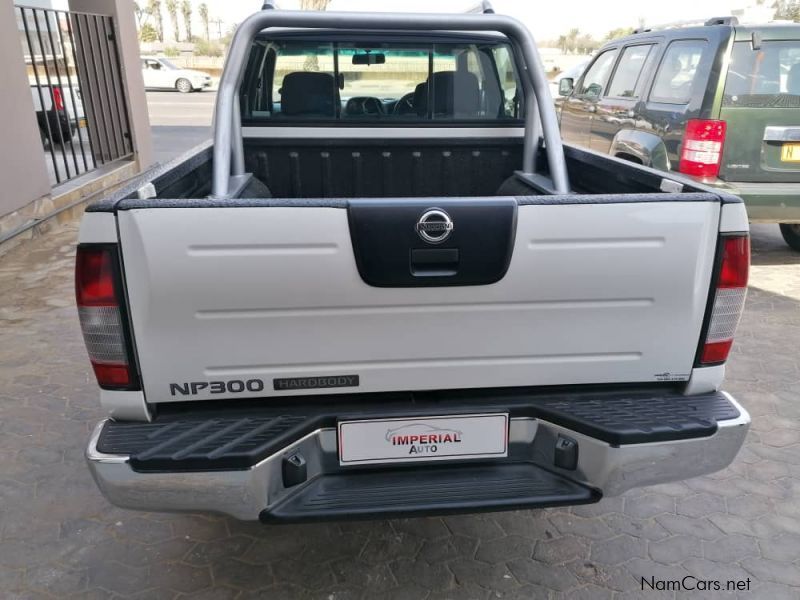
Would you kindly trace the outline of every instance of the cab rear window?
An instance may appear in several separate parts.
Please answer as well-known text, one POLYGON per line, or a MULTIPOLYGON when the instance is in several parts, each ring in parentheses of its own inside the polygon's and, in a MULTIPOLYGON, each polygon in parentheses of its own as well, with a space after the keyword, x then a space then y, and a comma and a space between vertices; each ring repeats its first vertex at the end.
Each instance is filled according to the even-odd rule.
POLYGON ((800 39, 789 41, 765 41, 755 50, 750 42, 735 42, 725 86, 723 105, 733 107, 800 108, 800 39))
POLYGON ((256 42, 240 95, 243 122, 257 124, 320 121, 362 121, 386 123, 416 121, 492 121, 521 119, 523 104, 511 50, 505 43, 476 44, 462 43, 426 44, 288 41, 256 42))

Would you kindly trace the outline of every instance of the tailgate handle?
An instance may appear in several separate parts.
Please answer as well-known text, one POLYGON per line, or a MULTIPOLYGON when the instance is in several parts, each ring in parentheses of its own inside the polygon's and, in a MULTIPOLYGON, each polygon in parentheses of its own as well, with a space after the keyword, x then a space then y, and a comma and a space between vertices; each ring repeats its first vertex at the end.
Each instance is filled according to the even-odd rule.
POLYGON ((411 264, 411 271, 414 276, 422 277, 429 276, 447 276, 454 275, 458 272, 459 258, 459 249, 412 249, 410 258, 411 264))
POLYGON ((787 127, 781 126, 769 126, 765 128, 763 139, 764 141, 783 142, 800 142, 800 126, 791 126, 787 127))

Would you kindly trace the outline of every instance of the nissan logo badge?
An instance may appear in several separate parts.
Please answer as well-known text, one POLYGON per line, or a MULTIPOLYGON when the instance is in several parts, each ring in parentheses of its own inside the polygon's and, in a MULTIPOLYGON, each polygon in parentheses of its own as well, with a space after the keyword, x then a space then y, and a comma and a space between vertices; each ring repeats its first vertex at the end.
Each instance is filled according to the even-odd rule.
POLYGON ((451 234, 454 228, 453 222, 449 215, 443 210, 436 208, 432 208, 423 213, 415 227, 418 234, 423 240, 431 244, 438 244, 444 242, 451 234))

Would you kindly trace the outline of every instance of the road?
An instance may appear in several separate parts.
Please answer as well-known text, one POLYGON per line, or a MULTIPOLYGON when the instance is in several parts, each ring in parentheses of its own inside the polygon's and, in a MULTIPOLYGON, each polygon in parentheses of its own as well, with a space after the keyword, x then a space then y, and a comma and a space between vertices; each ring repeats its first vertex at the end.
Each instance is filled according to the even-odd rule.
MULTIPOLYGON (((11 251, 0 260, 0 583, 3 598, 87 598, 348 599, 471 600, 571 598, 675 598, 675 593, 642 592, 642 577, 659 581, 736 580, 750 590, 718 597, 796 599, 800 588, 800 376, 800 255, 789 251, 773 227, 754 227, 752 276, 746 311, 728 368, 727 387, 753 415, 753 425, 741 454, 729 468, 711 476, 638 490, 588 506, 438 518, 402 519, 270 527, 209 515, 136 513, 114 508, 99 494, 84 464, 83 450, 91 428, 103 415, 80 333, 73 295, 73 267, 77 225, 73 221, 11 251)), ((679 598, 709 598, 707 593, 679 593, 679 598)))
POLYGON ((154 161, 162 163, 166 162, 198 144, 210 138, 213 107, 216 97, 216 92, 208 91, 183 94, 176 92, 164 91, 166 92, 147 92, 147 101, 153 135, 154 153, 154 161))

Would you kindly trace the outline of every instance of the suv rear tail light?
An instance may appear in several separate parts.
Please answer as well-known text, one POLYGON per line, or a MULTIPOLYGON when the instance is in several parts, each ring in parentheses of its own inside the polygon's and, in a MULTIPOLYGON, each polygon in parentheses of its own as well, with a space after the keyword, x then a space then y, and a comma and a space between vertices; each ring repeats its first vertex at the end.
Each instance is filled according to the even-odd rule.
POLYGON ((708 120, 692 119, 687 122, 686 130, 684 136, 679 166, 679 171, 685 174, 702 177, 716 177, 719 173, 723 146, 726 134, 726 122, 718 120, 708 120))
POLYGON ((138 389, 130 359, 121 303, 120 287, 116 265, 116 252, 112 246, 78 246, 76 261, 76 296, 81 327, 86 347, 99 385, 106 389, 138 389))
POLYGON ((63 111, 64 109, 63 97, 61 89, 58 87, 52 87, 52 92, 54 108, 59 111, 63 111))
POLYGON ((733 340, 744 306, 746 296, 750 258, 750 240, 748 235, 722 237, 722 256, 705 338, 700 357, 700 362, 702 366, 724 363, 727 359, 732 346, 733 340))

